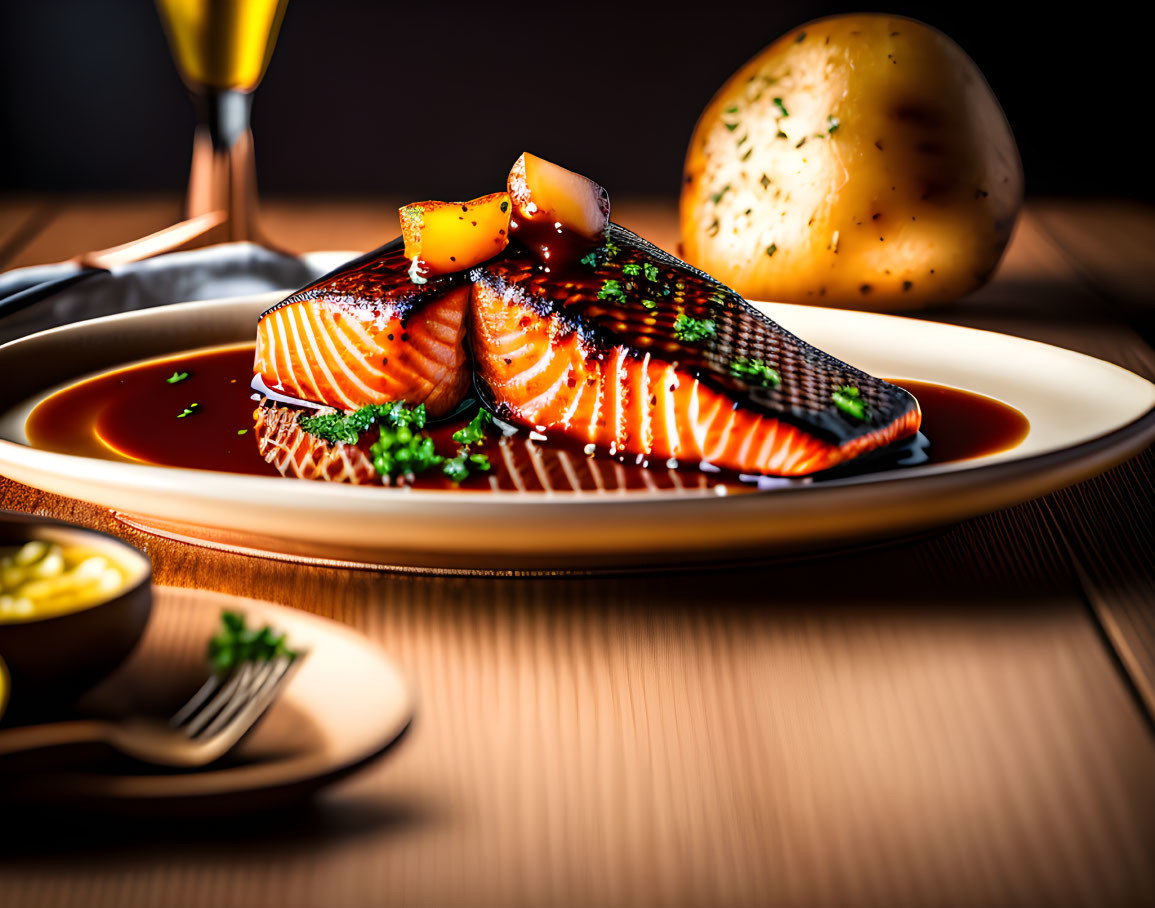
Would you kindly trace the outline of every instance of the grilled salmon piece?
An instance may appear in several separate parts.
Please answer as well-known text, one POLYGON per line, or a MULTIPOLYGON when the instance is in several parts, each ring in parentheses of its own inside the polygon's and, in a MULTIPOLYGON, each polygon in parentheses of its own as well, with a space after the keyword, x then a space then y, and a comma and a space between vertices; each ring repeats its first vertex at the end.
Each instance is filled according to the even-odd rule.
POLYGON ((423 404, 434 418, 454 410, 472 382, 465 342, 470 287, 458 278, 438 281, 435 285, 415 285, 409 279, 401 245, 397 242, 318 281, 264 313, 258 323, 255 370, 269 390, 285 396, 320 403, 345 411, 398 399, 412 405, 423 404))
POLYGON ((916 400, 903 390, 858 371, 794 337, 721 284, 614 224, 606 246, 570 269, 545 269, 523 249, 511 246, 505 255, 473 271, 472 343, 476 370, 491 391, 494 403, 506 417, 544 433, 552 432, 635 458, 703 462, 743 473, 797 476, 823 470, 918 431, 921 417, 916 400))

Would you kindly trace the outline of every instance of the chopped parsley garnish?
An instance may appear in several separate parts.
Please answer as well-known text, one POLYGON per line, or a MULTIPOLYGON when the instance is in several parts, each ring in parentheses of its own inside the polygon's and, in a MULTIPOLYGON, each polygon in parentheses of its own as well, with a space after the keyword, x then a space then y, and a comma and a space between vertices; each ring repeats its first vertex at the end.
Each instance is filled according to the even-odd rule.
POLYGON ((716 193, 712 197, 712 201, 715 205, 719 203, 727 192, 731 189, 731 184, 727 183, 716 193))
POLYGON ((394 479, 415 476, 443 463, 445 459, 436 453, 433 440, 429 435, 407 424, 390 426, 381 425, 378 440, 370 446, 370 456, 375 470, 380 476, 394 479))
POLYGON ((795 43, 801 43, 806 37, 806 31, 802 31, 795 40, 795 43))
POLYGON ((642 265, 644 273, 646 279, 651 282, 656 282, 659 280, 660 272, 656 265, 647 262, 642 265))
POLYGON ((765 252, 768 257, 772 257, 776 252, 778 247, 773 243, 766 248, 765 252))
POLYGON ((777 370, 767 364, 763 360, 751 357, 740 357, 731 362, 730 371, 733 376, 741 379, 752 385, 760 385, 764 387, 778 387, 781 383, 781 377, 777 370))
POLYGON ((861 392, 857 387, 847 385, 836 389, 831 396, 836 407, 842 412, 851 417, 860 421, 866 419, 869 408, 866 402, 861 396, 861 392))
POLYGON ((410 410, 402 403, 397 401, 378 405, 369 405, 351 413, 334 412, 298 418, 298 423, 305 431, 329 443, 355 444, 363 432, 376 423, 413 426, 419 430, 424 427, 426 417, 424 404, 410 410))
POLYGON ((789 115, 788 111, 784 104, 782 97, 774 97, 772 100, 773 105, 778 109, 781 117, 788 117, 789 115))
POLYGON ((207 658, 213 672, 218 675, 225 675, 250 662, 267 662, 280 657, 295 659, 298 654, 288 648, 285 633, 278 634, 269 626, 259 629, 246 627, 245 614, 226 610, 221 613, 221 626, 208 643, 207 658))
POLYGON ((459 482, 468 476, 471 470, 490 470, 490 465, 487 455, 470 453, 470 446, 484 440, 486 426, 492 421, 487 411, 480 410, 470 423, 453 434, 453 439, 461 445, 455 458, 446 458, 436 452, 432 437, 425 431, 426 413, 423 403, 411 409, 401 402, 367 406, 351 413, 328 413, 298 418, 298 425, 314 436, 330 443, 356 444, 363 433, 375 425, 379 427, 378 437, 369 448, 370 458, 378 474, 389 479, 411 478, 438 466, 453 480, 459 482))
POLYGON ((468 425, 454 433, 452 438, 461 445, 456 456, 444 462, 443 471, 452 481, 460 483, 469 477, 471 471, 487 472, 492 469, 488 455, 481 453, 471 453, 470 446, 484 442, 487 427, 492 423, 492 417, 486 410, 480 409, 468 425))
POLYGON ((453 481, 459 483, 468 478, 472 469, 484 472, 491 470, 492 466, 487 455, 483 454, 470 454, 467 449, 463 448, 456 457, 446 460, 443 466, 443 472, 453 481))
POLYGON ((828 115, 827 120, 827 134, 833 134, 840 126, 840 119, 832 115, 828 115))
POLYGON ((194 402, 186 407, 181 413, 177 415, 178 419, 193 415, 200 407, 199 403, 194 402))
POLYGON ((725 122, 723 124, 728 131, 732 132, 738 128, 741 124, 738 122, 733 123, 725 122))
POLYGON ((656 300, 646 298, 641 299, 641 305, 648 310, 653 310, 657 308, 660 303, 656 300))
POLYGON ((247 434, 247 432, 250 430, 246 429, 241 429, 237 431, 237 435, 239 436, 247 434))
POLYGON ((175 372, 169 377, 165 379, 166 383, 175 384, 184 381, 190 377, 190 373, 186 371, 187 372, 175 372))
POLYGON ((615 279, 607 279, 598 293, 598 298, 601 299, 624 304, 627 300, 626 295, 622 287, 621 282, 615 279))
POLYGON ((732 106, 725 108, 725 113, 735 113, 739 112, 739 107, 736 105, 732 105, 732 106))
POLYGON ((452 437, 454 441, 467 446, 478 443, 484 440, 487 426, 491 424, 492 418, 487 410, 480 409, 468 425, 454 433, 452 437))
POLYGON ((677 316, 674 326, 674 333, 676 338, 684 342, 699 342, 714 337, 716 332, 715 324, 712 319, 696 319, 683 313, 677 316))
POLYGON ((642 268, 640 264, 634 263, 628 263, 621 266, 621 270, 624 275, 634 277, 640 276, 642 272, 642 268))

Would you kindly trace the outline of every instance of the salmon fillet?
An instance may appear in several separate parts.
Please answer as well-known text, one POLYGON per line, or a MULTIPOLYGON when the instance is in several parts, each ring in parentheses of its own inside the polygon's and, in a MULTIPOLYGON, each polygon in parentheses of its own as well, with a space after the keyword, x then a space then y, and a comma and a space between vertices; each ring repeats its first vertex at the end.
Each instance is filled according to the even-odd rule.
MULTIPOLYGON (((488 407, 508 421, 655 466, 701 463, 742 473, 799 476, 827 469, 917 432, 922 418, 916 400, 904 390, 868 375, 796 338, 719 282, 613 224, 604 245, 574 264, 546 267, 516 240, 499 256, 466 272, 411 283, 400 240, 339 269, 265 313, 258 324, 256 371, 269 391, 346 410, 391 400, 425 404, 434 419, 458 406, 475 375, 488 407)), ((361 481, 362 470, 309 453, 287 437, 268 444, 275 457, 293 457, 289 473, 361 481)))
POLYGON ((657 249, 632 233, 613 224, 609 238, 613 254, 587 260, 587 266, 557 274, 538 266, 529 253, 515 249, 474 271, 472 343, 476 370, 492 393, 492 402, 507 418, 546 434, 554 432, 584 443, 643 460, 701 462, 743 473, 797 476, 824 470, 916 432, 921 421, 917 402, 906 391, 862 373, 794 337, 717 281, 657 249), (861 418, 841 412, 834 400, 836 390, 853 387, 864 405, 861 418))
POLYGON ((404 256, 378 256, 365 266, 345 268, 298 293, 266 312, 258 322, 255 369, 268 391, 345 410, 397 400, 413 405, 423 404, 434 418, 451 411, 459 404, 471 382, 465 338, 470 292, 467 284, 436 287, 425 292, 409 282, 404 256))

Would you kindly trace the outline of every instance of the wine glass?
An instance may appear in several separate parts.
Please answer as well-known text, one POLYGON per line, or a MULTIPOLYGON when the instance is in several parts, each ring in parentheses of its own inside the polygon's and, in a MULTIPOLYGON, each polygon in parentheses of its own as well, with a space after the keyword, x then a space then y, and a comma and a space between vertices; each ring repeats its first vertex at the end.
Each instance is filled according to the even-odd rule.
POLYGON ((220 240, 263 242, 257 221, 257 195, 250 115, 252 96, 267 69, 288 0, 156 0, 175 62, 193 98, 197 116, 192 162, 186 202, 186 218, 212 223, 213 240, 203 235, 200 242, 220 240))

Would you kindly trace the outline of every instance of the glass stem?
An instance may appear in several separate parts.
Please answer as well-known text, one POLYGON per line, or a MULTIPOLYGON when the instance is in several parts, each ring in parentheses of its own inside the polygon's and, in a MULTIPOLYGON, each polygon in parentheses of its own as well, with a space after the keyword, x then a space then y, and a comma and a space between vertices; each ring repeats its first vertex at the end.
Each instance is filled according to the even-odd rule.
POLYGON ((256 185, 252 135, 249 127, 252 93, 204 87, 192 92, 198 123, 194 136, 194 144, 186 207, 189 218, 221 210, 227 211, 226 235, 229 241, 260 241, 256 218, 256 185))

